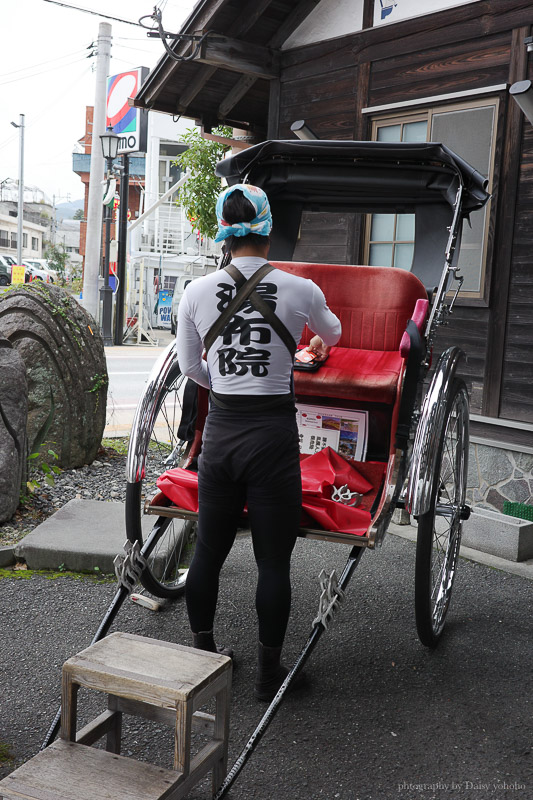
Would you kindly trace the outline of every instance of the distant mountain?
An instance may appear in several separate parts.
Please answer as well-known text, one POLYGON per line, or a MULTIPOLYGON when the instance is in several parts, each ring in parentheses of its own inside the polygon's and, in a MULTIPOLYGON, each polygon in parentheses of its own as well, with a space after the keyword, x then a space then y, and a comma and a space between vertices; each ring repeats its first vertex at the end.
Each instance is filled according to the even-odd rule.
POLYGON ((73 219, 75 212, 79 209, 84 209, 84 203, 83 199, 73 201, 61 203, 56 204, 56 209, 57 219, 73 219))

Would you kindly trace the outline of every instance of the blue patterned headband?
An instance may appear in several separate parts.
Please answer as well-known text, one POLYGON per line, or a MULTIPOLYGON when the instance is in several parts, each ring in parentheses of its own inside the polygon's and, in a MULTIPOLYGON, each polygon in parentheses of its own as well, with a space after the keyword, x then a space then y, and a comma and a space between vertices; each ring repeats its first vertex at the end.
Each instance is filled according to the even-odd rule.
POLYGON ((272 218, 268 198, 263 190, 253 185, 238 184, 228 188, 218 196, 216 207, 216 213, 218 225, 218 231, 214 241, 219 242, 231 236, 242 237, 252 233, 264 236, 268 236, 272 228, 272 218), (223 205, 228 196, 236 190, 240 190, 253 206, 256 212, 255 218, 251 222, 229 223, 223 219, 223 205))

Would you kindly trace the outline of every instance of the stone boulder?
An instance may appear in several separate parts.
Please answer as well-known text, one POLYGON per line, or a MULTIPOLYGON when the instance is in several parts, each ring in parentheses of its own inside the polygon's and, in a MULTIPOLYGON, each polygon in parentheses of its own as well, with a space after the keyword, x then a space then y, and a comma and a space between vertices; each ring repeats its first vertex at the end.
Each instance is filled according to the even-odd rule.
POLYGON ((10 341, 26 365, 28 384, 28 413, 27 434, 30 453, 39 447, 39 439, 46 430, 45 443, 58 454, 57 465, 64 468, 75 468, 92 462, 98 452, 105 425, 108 378, 103 342, 93 318, 63 289, 37 281, 6 292, 0 298, 0 334, 10 341))
POLYGON ((27 385, 25 364, 18 353, 7 339, 0 337, 0 374, 2 378, 0 382, 0 524, 10 519, 18 506, 22 482, 25 477, 27 452, 26 439, 27 407, 27 385))

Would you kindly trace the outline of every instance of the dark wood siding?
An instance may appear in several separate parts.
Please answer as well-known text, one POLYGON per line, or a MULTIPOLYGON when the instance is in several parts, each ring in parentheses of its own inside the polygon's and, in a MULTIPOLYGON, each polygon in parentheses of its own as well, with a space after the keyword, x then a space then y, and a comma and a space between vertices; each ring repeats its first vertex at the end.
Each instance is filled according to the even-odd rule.
MULTIPOLYGON (((533 20, 531 3, 524 0, 483 0, 434 14, 291 50, 283 54, 280 96, 280 138, 290 137, 290 124, 304 118, 321 138, 369 138, 368 117, 360 112, 366 106, 378 106, 508 84, 526 77, 526 54, 523 40, 533 20)), ((473 412, 522 421, 533 422, 533 159, 533 127, 525 121, 520 157, 519 116, 505 89, 499 90, 500 106, 484 300, 460 300, 447 325, 439 330, 435 347, 435 360, 445 347, 458 344, 469 356, 461 371, 469 386, 473 412)), ((305 214, 294 259, 338 263, 362 263, 362 223, 349 215, 305 214)))
POLYGON ((525 122, 523 130, 523 143, 513 240, 511 278, 510 282, 505 337, 505 357, 503 370, 500 414, 503 418, 514 419, 529 422, 533 422, 533 126, 525 122))
POLYGON ((353 254, 356 249, 354 239, 359 230, 359 214, 345 214, 312 212, 304 211, 302 217, 300 236, 293 255, 293 260, 298 261, 317 263, 331 263, 342 264, 353 263, 353 254))
POLYGON ((510 45, 510 32, 490 37, 484 37, 480 40, 449 44, 417 52, 384 58, 377 62, 372 63, 368 103, 371 106, 435 96, 451 92, 471 90, 507 82, 510 45))
POLYGON ((352 64, 351 66, 330 71, 320 71, 319 66, 311 83, 308 77, 282 81, 280 101, 280 138, 293 138, 289 128, 294 121, 304 118, 320 139, 354 139, 355 129, 357 84, 357 68, 352 64))

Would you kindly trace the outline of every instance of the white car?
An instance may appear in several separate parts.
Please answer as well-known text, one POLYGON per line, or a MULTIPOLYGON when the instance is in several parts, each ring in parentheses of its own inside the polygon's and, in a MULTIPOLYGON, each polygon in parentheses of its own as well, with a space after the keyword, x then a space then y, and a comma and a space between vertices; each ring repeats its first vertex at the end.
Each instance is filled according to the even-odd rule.
POLYGON ((22 260, 26 270, 26 282, 37 280, 49 283, 55 282, 50 272, 50 271, 40 266, 36 260, 22 260))

